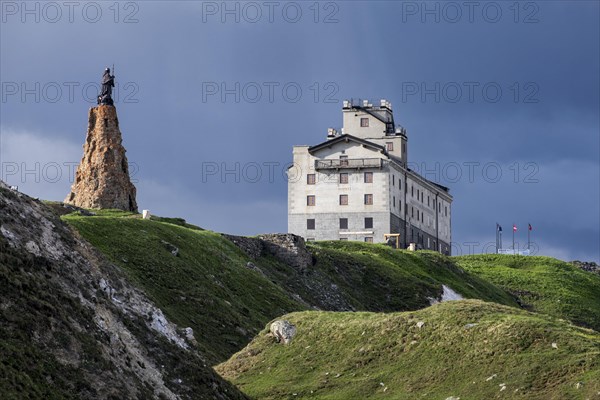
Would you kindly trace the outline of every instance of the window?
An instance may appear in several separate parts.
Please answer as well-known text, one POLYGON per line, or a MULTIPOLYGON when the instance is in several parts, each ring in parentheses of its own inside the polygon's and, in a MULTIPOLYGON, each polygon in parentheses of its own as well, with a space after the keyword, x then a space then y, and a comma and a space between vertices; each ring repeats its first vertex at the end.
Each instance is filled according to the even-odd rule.
POLYGON ((340 218, 339 221, 339 228, 342 229, 348 229, 348 219, 346 218, 340 218))
POLYGON ((348 166, 348 157, 347 155, 344 155, 340 156, 340 166, 348 166))
POLYGON ((386 142, 386 150, 389 151, 393 151, 394 149, 393 142, 386 142))
POLYGON ((344 194, 339 196, 339 204, 342 205, 348 205, 348 195, 344 194))
POLYGON ((373 237, 365 237, 364 240, 365 243, 373 243, 373 237))
POLYGON ((417 208, 417 221, 421 220, 420 219, 420 212, 417 208))
POLYGON ((315 241, 315 238, 307 238, 306 240, 307 242, 311 241, 315 241))
POLYGON ((427 197, 428 201, 427 204, 429 208, 430 205, 430 196, 428 195, 427 197))
POLYGON ((316 202, 315 196, 313 195, 308 195, 307 198, 307 206, 315 206, 316 202))
POLYGON ((347 238, 343 237, 345 238, 341 238, 338 240, 342 241, 346 241, 349 239, 347 238))
POLYGON ((307 184, 310 185, 314 185, 316 182, 316 174, 307 174, 307 184))
POLYGON ((393 206, 395 209, 396 205, 396 199, 394 195, 393 197, 393 206))
POLYGON ((398 203, 399 209, 400 213, 402 210, 402 203, 400 199, 398 203))
POLYGON ((448 209, 446 205, 445 207, 445 216, 449 215, 448 214, 448 209))
POLYGON ((314 230, 315 228, 315 219, 307 219, 307 230, 314 230))
POLYGON ((411 197, 414 197, 414 186, 411 185, 411 197))
POLYGON ((347 184, 348 182, 348 173, 340 173, 339 176, 339 183, 342 184, 347 184))
POLYGON ((364 175, 364 183, 373 183, 373 173, 371 172, 365 172, 364 175))
POLYGON ((400 192, 402 189, 402 183, 400 177, 398 180, 398 185, 400 192))
POLYGON ((411 206, 411 218, 414 218, 414 207, 411 206))
POLYGON ((420 198, 420 192, 418 188, 417 190, 417 200, 421 199, 420 198))
POLYGON ((364 204, 367 205, 372 205, 373 203, 373 195, 371 194, 365 194, 364 197, 364 204))
POLYGON ((373 218, 371 217, 366 217, 364 220, 365 229, 372 229, 373 227, 373 218))
POLYGON ((360 122, 360 126, 363 127, 369 127, 369 118, 361 118, 360 122))

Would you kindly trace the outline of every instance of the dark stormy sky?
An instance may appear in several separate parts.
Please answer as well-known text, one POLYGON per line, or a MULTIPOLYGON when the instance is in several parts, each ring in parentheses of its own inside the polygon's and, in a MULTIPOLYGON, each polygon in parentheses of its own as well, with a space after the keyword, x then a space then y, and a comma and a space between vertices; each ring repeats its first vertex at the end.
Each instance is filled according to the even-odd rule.
POLYGON ((414 2, 410 1, 237 2, 233 1, 63 2, 1 1, 0 56, 1 105, 0 128, 2 179, 29 194, 43 199, 62 200, 68 192, 74 166, 80 160, 87 122, 87 110, 92 105, 103 68, 115 64, 118 88, 117 109, 141 208, 163 216, 179 216, 208 229, 240 234, 287 231, 287 194, 285 172, 295 144, 316 144, 325 139, 327 127, 340 127, 342 99, 387 99, 393 103, 396 121, 408 130, 410 165, 430 179, 450 187, 454 198, 453 229, 454 254, 489 251, 497 221, 504 227, 504 246, 511 245, 513 222, 518 228, 515 239, 521 248, 527 245, 527 223, 533 226, 531 239, 536 253, 566 259, 600 260, 600 254, 599 3, 595 1, 414 2))

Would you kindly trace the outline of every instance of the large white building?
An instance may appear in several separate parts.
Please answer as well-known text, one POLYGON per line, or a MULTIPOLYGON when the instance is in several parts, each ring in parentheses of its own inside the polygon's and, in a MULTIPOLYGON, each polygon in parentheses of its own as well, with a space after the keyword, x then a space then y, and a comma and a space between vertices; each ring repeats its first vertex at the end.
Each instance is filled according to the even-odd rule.
POLYGON ((384 242, 384 234, 400 233, 400 246, 405 247, 414 242, 418 248, 436 250, 450 255, 451 231, 451 208, 452 198, 448 188, 427 180, 407 167, 408 151, 406 130, 395 125, 391 104, 383 99, 379 105, 374 105, 366 101, 355 104, 351 101, 343 101, 343 127, 341 132, 329 128, 326 142, 311 146, 293 146, 293 164, 288 171, 288 231, 301 236, 308 240, 355 240, 369 242, 384 242))

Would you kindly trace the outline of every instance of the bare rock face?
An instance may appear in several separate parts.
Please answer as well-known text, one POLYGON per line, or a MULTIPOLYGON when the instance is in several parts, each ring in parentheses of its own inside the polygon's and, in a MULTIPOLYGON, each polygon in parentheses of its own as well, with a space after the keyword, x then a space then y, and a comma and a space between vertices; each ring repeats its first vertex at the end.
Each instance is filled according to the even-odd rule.
POLYGON ((90 109, 88 119, 88 127, 83 157, 76 173, 75 180, 65 202, 83 208, 110 209, 117 209, 134 212, 138 211, 136 200, 136 188, 130 181, 126 151, 122 144, 122 138, 115 106, 101 105, 90 109))
POLYGON ((255 238, 238 236, 223 234, 223 236, 231 241, 249 256, 254 259, 257 259, 266 253, 270 253, 283 262, 304 273, 307 268, 313 264, 312 254, 307 249, 303 238, 293 234, 265 234, 259 235, 255 238))

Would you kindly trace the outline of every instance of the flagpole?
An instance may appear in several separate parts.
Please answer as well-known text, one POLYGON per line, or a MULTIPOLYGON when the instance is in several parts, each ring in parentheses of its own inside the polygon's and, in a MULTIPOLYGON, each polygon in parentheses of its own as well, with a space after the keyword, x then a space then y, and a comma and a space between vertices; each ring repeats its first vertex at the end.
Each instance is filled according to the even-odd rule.
POLYGON ((496 223, 496 228, 495 232, 496 236, 496 254, 498 254, 499 244, 499 236, 498 223, 496 223))
POLYGON ((502 248, 502 232, 500 229, 499 234, 499 247, 502 248))
POLYGON ((528 250, 530 249, 530 233, 531 229, 529 229, 530 225, 531 226, 529 223, 528 228, 528 250))
POLYGON ((515 224, 513 224, 513 242, 512 246, 513 250, 513 254, 515 254, 515 224))

